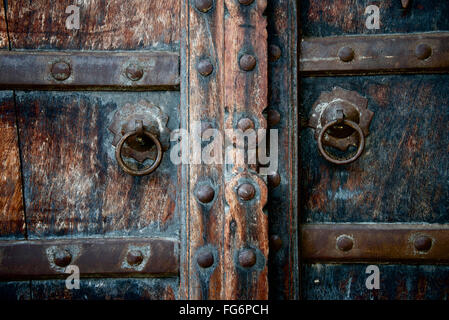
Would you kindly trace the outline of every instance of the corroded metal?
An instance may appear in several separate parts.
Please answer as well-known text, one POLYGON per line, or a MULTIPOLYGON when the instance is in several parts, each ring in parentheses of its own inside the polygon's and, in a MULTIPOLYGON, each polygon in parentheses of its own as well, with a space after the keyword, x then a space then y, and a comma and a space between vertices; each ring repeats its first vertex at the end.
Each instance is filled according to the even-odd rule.
POLYGON ((302 236, 301 247, 302 257, 309 262, 334 262, 343 263, 366 262, 404 262, 449 263, 449 225, 432 224, 428 225, 418 224, 350 224, 306 224, 302 226, 302 236))
POLYGON ((301 43, 300 70, 303 75, 363 74, 418 72, 447 72, 449 68, 449 56, 445 53, 449 52, 449 32, 440 32, 438 33, 422 33, 379 35, 338 36, 314 38, 305 38, 301 43))
MULTIPOLYGON (((168 115, 163 112, 159 107, 145 100, 141 100, 138 104, 126 104, 120 109, 116 111, 109 129, 114 135, 112 145, 117 147, 124 135, 135 131, 136 127, 136 121, 142 121, 144 131, 149 133, 156 138, 160 143, 163 151, 169 150, 170 142, 170 131, 166 126, 168 122, 168 115)), ((142 164, 146 159, 156 160, 159 155, 157 143, 152 138, 146 139, 142 135, 130 135, 123 146, 121 153, 122 156, 132 158, 142 164)))
POLYGON ((249 268, 255 265, 257 259, 255 251, 252 249, 242 249, 239 253, 238 259, 241 266, 245 268, 249 268))
POLYGON ((209 203, 214 199, 215 193, 214 189, 211 186, 207 185, 201 185, 196 191, 196 195, 199 201, 203 203, 209 203))
POLYGON ((250 71, 254 69, 256 65, 257 61, 255 57, 253 55, 247 54, 245 54, 240 57, 239 64, 242 70, 246 71, 250 71))
POLYGON ((2 51, 0 55, 0 86, 10 88, 18 87, 33 88, 46 87, 59 89, 74 88, 81 89, 85 88, 106 89, 110 88, 119 89, 125 88, 146 89, 177 89, 179 85, 179 54, 168 52, 71 52, 64 51, 52 52, 38 51, 15 52, 2 51))
POLYGON ((241 200, 247 201, 253 199, 256 193, 255 187, 252 184, 248 183, 244 183, 238 187, 237 192, 241 200))
POLYGON ((315 129, 315 137, 318 143, 318 148, 323 157, 329 161, 338 164, 346 164, 354 161, 362 154, 364 147, 365 137, 369 135, 369 127, 374 113, 367 108, 368 100, 356 92, 343 89, 335 86, 331 92, 323 91, 313 107, 308 126, 315 129), (355 154, 347 158, 339 158, 330 154, 325 150, 324 146, 332 147, 345 152, 351 145, 358 149, 355 154))
POLYGON ((178 241, 174 239, 140 238, 99 239, 93 238, 89 239, 52 240, 38 241, 0 241, 0 279, 32 279, 68 277, 64 272, 67 265, 72 264, 78 266, 81 277, 118 277, 160 275, 176 275, 179 269, 178 256, 178 241))

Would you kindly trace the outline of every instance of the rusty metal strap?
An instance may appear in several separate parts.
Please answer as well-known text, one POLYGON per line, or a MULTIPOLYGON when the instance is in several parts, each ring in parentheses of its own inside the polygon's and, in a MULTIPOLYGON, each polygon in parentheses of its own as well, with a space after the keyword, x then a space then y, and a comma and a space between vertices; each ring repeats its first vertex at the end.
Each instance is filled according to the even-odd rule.
POLYGON ((449 32, 440 32, 438 33, 403 34, 355 36, 341 36, 318 38, 304 38, 301 44, 300 71, 306 75, 363 74, 420 72, 449 72, 449 32))
POLYGON ((29 241, 0 241, 0 280, 68 277, 66 270, 67 266, 74 265, 78 267, 81 277, 137 277, 160 276, 171 276, 178 275, 179 267, 179 244, 177 240, 161 239, 154 238, 150 239, 138 238, 114 239, 92 239, 29 241))
POLYGON ((13 51, 0 51, 0 88, 36 88, 65 89, 117 89, 121 90, 140 89, 164 89, 171 90, 179 88, 179 54, 169 52, 73 52, 13 51))
POLYGON ((303 259, 309 262, 335 262, 342 263, 365 262, 386 262, 437 263, 449 263, 449 225, 383 224, 304 224, 302 228, 302 241, 301 246, 303 259))

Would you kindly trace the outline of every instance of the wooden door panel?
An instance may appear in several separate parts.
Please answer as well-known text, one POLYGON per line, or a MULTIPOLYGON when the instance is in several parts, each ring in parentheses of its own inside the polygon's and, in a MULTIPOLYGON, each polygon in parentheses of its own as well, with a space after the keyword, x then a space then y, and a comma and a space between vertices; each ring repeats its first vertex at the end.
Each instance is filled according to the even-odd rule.
POLYGON ((447 182, 449 178, 449 92, 446 84, 449 79, 448 75, 393 75, 391 76, 312 78, 302 78, 302 102, 304 114, 310 115, 313 104, 323 91, 331 91, 334 86, 357 92, 368 99, 368 107, 374 114, 363 156, 351 165, 341 166, 331 164, 319 155, 312 129, 307 129, 302 132, 301 143, 302 148, 301 157, 302 166, 301 183, 303 210, 301 216, 302 222, 394 222, 449 223, 449 186, 447 182))
POLYGON ((68 15, 65 10, 71 3, 64 1, 39 0, 35 1, 21 0, 8 1, 8 24, 12 48, 32 49, 110 50, 128 50, 147 49, 170 50, 179 49, 180 35, 180 11, 181 5, 179 0, 158 1, 136 0, 125 1, 117 0, 107 1, 103 0, 77 1, 72 4, 80 7, 80 30, 69 30, 64 26, 68 15))
POLYGON ((447 18, 447 13, 449 9, 449 5, 446 1, 434 0, 417 0, 409 1, 409 7, 404 9, 401 4, 401 0, 384 0, 380 1, 364 0, 300 0, 301 24, 302 37, 322 37, 338 35, 373 34, 396 33, 406 33, 449 30, 449 22, 447 18), (368 15, 365 15, 365 9, 371 5, 375 5, 379 7, 380 11, 380 29, 367 29, 365 23, 368 15))
POLYGON ((30 238, 40 238, 48 236, 86 236, 107 234, 117 236, 150 236, 156 234, 167 236, 175 236, 178 232, 179 220, 175 213, 177 188, 177 170, 166 153, 161 165, 153 175, 139 178, 126 174, 117 164, 112 143, 114 134, 108 129, 116 111, 128 103, 135 104, 142 100, 146 100, 159 107, 170 116, 169 128, 173 129, 178 127, 179 93, 173 92, 121 93, 103 92, 94 93, 86 92, 17 92, 17 103, 23 162, 25 201, 27 216, 28 234, 30 238))
POLYGON ((14 107, 14 96, 12 91, 0 91, 0 192, 0 237, 4 239, 24 239, 26 230, 23 206, 22 187, 22 182, 20 169, 20 158, 16 122, 16 115, 14 107))
POLYGON ((427 265, 400 265, 396 264, 386 265, 379 265, 381 280, 379 290, 367 290, 365 284, 367 275, 365 272, 367 265, 359 264, 331 265, 314 264, 309 265, 304 265, 302 272, 302 279, 304 279, 302 293, 303 298, 309 300, 319 300, 323 299, 330 300, 447 300, 449 292, 449 266, 427 265))

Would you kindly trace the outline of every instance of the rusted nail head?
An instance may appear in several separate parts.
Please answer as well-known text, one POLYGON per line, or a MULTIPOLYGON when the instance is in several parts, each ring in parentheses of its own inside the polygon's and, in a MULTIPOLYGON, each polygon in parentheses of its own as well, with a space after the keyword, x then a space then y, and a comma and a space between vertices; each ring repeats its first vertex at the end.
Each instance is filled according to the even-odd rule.
POLYGON ((428 251, 431 247, 432 245, 432 240, 430 237, 426 236, 420 236, 414 240, 414 245, 416 249, 416 250, 424 252, 428 251))
POLYGON ((270 187, 274 188, 280 185, 281 179, 281 178, 278 172, 275 172, 267 176, 268 183, 270 187))
POLYGON ((69 265, 72 259, 72 257, 71 253, 67 250, 59 250, 54 253, 54 262, 57 266, 61 267, 65 267, 69 265))
POLYGON ((272 250, 276 252, 279 251, 282 247, 282 243, 283 245, 282 239, 277 235, 272 235, 270 238, 270 243, 272 250))
POLYGON ((238 128, 244 132, 250 129, 254 129, 255 127, 254 123, 251 119, 247 118, 243 118, 239 120, 238 125, 237 123, 238 128))
POLYGON ((282 53, 281 49, 276 45, 270 45, 269 48, 269 52, 270 60, 274 62, 275 61, 276 61, 281 57, 282 53))
POLYGON ((133 266, 140 265, 142 262, 144 258, 144 257, 141 251, 139 250, 132 250, 128 252, 127 257, 127 261, 129 265, 133 266))
POLYGON ((213 0, 196 0, 195 3, 196 8, 200 11, 205 13, 211 9, 213 5, 213 0))
POLYGON ((203 59, 198 63, 197 68, 198 71, 201 75, 206 76, 210 75, 214 69, 212 64, 211 63, 208 59, 203 59))
POLYGON ((239 262, 242 267, 248 268, 254 266, 256 262, 256 255, 253 249, 242 249, 239 254, 239 262))
POLYGON ((415 52, 415 54, 418 59, 423 60, 424 60, 430 57, 432 53, 432 50, 430 46, 426 44, 420 44, 416 47, 415 52))
POLYGON ((126 69, 126 75, 128 78, 129 79, 133 81, 137 81, 141 79, 143 76, 144 72, 142 68, 135 64, 130 64, 126 69))
POLYGON ((240 59, 240 66, 242 70, 246 71, 250 71, 254 69, 256 65, 256 58, 253 56, 248 54, 244 54, 240 59))
POLYGON ((214 262, 214 258, 213 254, 209 251, 203 251, 197 255, 197 262, 200 267, 204 268, 208 268, 212 266, 214 262))
POLYGON ((69 64, 65 62, 61 61, 60 62, 56 62, 52 65, 51 72, 53 78, 59 81, 63 81, 70 77, 71 73, 71 69, 69 64))
POLYGON ((242 183, 238 188, 238 194, 241 199, 247 201, 253 199, 255 195, 256 191, 253 185, 248 183, 242 183))
POLYGON ((337 238, 337 247, 342 251, 346 251, 344 252, 351 250, 353 247, 353 239, 352 239, 348 236, 347 236, 344 235, 337 238))
POLYGON ((211 202, 214 198, 215 192, 213 188, 211 186, 207 185, 203 185, 198 188, 196 194, 199 201, 203 203, 207 203, 211 202))
POLYGON ((338 55, 341 61, 345 62, 349 62, 353 60, 355 55, 354 51, 352 48, 348 47, 343 47, 339 50, 338 55))
POLYGON ((269 110, 267 113, 267 118, 268 126, 272 127, 277 125, 280 121, 280 119, 281 117, 279 112, 275 110, 269 110))
POLYGON ((243 5, 249 5, 255 1, 253 0, 239 0, 239 3, 243 5))

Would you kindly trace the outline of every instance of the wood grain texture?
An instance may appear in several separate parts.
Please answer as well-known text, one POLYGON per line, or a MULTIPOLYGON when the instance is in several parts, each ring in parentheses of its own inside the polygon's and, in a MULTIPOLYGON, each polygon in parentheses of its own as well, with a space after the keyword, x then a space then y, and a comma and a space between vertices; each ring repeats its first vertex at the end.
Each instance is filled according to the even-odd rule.
MULTIPOLYGON (((184 229, 183 235, 182 264, 180 294, 184 299, 221 299, 224 288, 223 241, 223 213, 224 209, 223 196, 223 170, 221 164, 192 164, 183 171, 184 197, 185 214, 182 222, 184 229), (198 200, 196 192, 203 186, 210 186, 214 191, 214 199, 209 203, 202 203, 198 200), (214 264, 208 268, 203 268, 198 265, 197 258, 201 252, 210 252, 214 257, 214 264)), ((224 111, 222 107, 223 84, 222 82, 224 66, 223 56, 223 3, 219 1, 215 3, 215 8, 206 14, 197 10, 194 5, 195 1, 183 1, 182 20, 183 39, 182 44, 182 126, 191 132, 191 138, 197 129, 199 136, 203 134, 204 129, 216 129, 223 133, 224 111), (208 76, 201 75, 197 70, 197 66, 202 61, 208 61, 213 65, 214 71, 208 76), (201 128, 193 127, 198 121, 202 121, 201 128)), ((199 155, 190 149, 182 152, 190 151, 190 157, 192 161, 199 155)))
POLYGON ((304 265, 302 274, 303 284, 302 294, 305 300, 447 300, 449 295, 449 266, 443 266, 421 265, 416 266, 406 265, 378 265, 380 273, 380 290, 368 290, 365 284, 366 280, 369 275, 365 271, 368 265, 366 264, 336 265, 312 264, 314 265, 304 265))
MULTIPOLYGON (((253 171, 254 167, 245 160, 245 152, 235 152, 231 157, 233 165, 226 167, 226 174, 225 178, 227 207, 225 211, 224 250, 224 261, 226 277, 224 299, 268 299, 268 218, 263 209, 267 200, 267 188, 265 182, 253 171), (237 194, 238 187, 244 183, 249 183, 255 188, 256 192, 254 199, 247 201, 241 200, 237 194), (256 264, 247 268, 241 266, 238 258, 242 250, 254 250, 256 257, 256 264)), ((251 119, 256 129, 267 129, 266 119, 262 114, 268 103, 267 52, 267 21, 263 15, 267 5, 266 0, 258 0, 247 6, 241 5, 238 1, 225 0, 226 12, 224 24, 224 43, 225 47, 224 56, 225 69, 224 78, 224 105, 226 109, 226 120, 225 129, 236 129, 238 121, 244 117, 251 119), (256 67, 251 71, 243 71, 239 66, 240 57, 244 54, 250 54, 256 58, 256 67)))
POLYGON ((169 127, 178 127, 177 118, 179 94, 174 92, 120 93, 99 93, 24 92, 18 92, 17 97, 23 166, 25 201, 29 234, 31 238, 90 235, 145 236, 176 236, 179 224, 175 213, 177 189, 177 171, 166 153, 160 166, 153 174, 143 177, 132 177, 121 170, 116 161, 112 144, 113 136, 108 128, 115 112, 127 103, 136 103, 141 100, 148 100, 159 107, 170 116, 169 127))
POLYGON ((82 49, 86 50, 151 49, 173 50, 179 47, 180 33, 179 29, 180 1, 176 0, 158 1, 136 0, 127 1, 117 0, 110 1, 100 0, 77 1, 69 2, 62 0, 51 1, 47 0, 8 0, 8 16, 11 45, 13 49, 82 49), (68 5, 76 5, 80 7, 80 30, 67 30, 65 23, 70 14, 65 13, 68 5))
POLYGON ((278 251, 274 250, 270 251, 269 262, 269 289, 270 299, 298 299, 299 295, 298 240, 298 219, 297 215, 298 201, 297 189, 298 185, 298 134, 297 119, 298 115, 297 86, 297 9, 294 1, 287 0, 269 1, 266 12, 268 21, 268 46, 278 46, 282 55, 277 59, 269 58, 268 74, 269 96, 269 111, 280 112, 280 123, 269 126, 269 129, 277 129, 279 140, 279 164, 280 186, 268 185, 268 196, 267 209, 269 216, 269 231, 271 236, 279 236, 282 242, 282 246, 278 251))
POLYGON ((7 49, 9 45, 7 29, 6 17, 4 8, 3 4, 0 4, 0 49, 7 49))
MULTIPOLYGON (((220 164, 190 165, 183 173, 183 182, 189 185, 183 196, 183 206, 186 212, 183 222, 184 228, 182 242, 186 244, 182 252, 181 296, 192 299, 268 299, 267 267, 268 249, 268 219, 262 209, 265 204, 267 192, 265 182, 246 166, 229 166, 229 172, 220 164), (243 180, 251 182, 257 189, 256 199, 248 204, 242 204, 237 198, 235 187, 243 180), (241 248, 253 248, 257 255, 257 265, 247 269, 240 267, 237 256, 241 248), (205 205, 198 202, 195 192, 198 187, 206 184, 213 187, 215 194, 213 201, 205 205), (214 257, 214 264, 208 268, 199 267, 196 260, 199 252, 209 251, 214 257)), ((212 9, 204 14, 195 8, 195 1, 186 1, 183 4, 181 21, 183 33, 181 55, 183 59, 182 82, 183 126, 193 132, 194 121, 204 120, 203 129, 216 128, 224 135, 224 129, 234 129, 238 120, 246 116, 255 122, 257 128, 266 128, 266 121, 262 113, 267 104, 267 42, 266 19, 262 16, 267 1, 259 0, 248 6, 241 5, 236 1, 215 1, 212 9), (256 68, 248 73, 239 68, 239 59, 242 53, 249 53, 255 56, 257 60, 256 68), (215 70, 208 76, 201 76, 196 69, 197 62, 208 58, 215 70)), ((240 153, 235 153, 233 160, 235 165, 243 163, 240 153)), ((225 146, 224 141, 218 141, 221 148, 225 146)))
POLYGON ((401 1, 397 0, 385 0, 381 1, 361 0, 299 0, 301 15, 302 34, 305 38, 314 36, 321 37, 334 35, 353 34, 405 33, 435 31, 449 30, 449 21, 447 18, 447 13, 449 9, 449 4, 447 1, 435 0, 413 0, 407 9, 402 8, 401 1), (369 15, 365 15, 365 9, 371 5, 375 5, 379 7, 380 11, 380 29, 367 29, 365 23, 369 15))
POLYGON ((0 238, 15 238, 20 239, 26 237, 25 230, 25 222, 23 206, 22 187, 22 182, 20 168, 20 160, 14 104, 13 91, 0 91, 0 192, 0 238))
POLYGON ((400 75, 394 76, 323 78, 303 78, 302 83, 302 103, 305 115, 309 115, 311 107, 322 91, 329 91, 335 86, 355 91, 368 99, 368 107, 374 114, 366 144, 365 150, 360 159, 350 165, 342 166, 333 165, 319 156, 312 129, 303 130, 301 139, 302 157, 302 222, 393 222, 448 223, 449 197, 449 125, 449 94, 446 83, 449 79, 448 75, 400 75))

